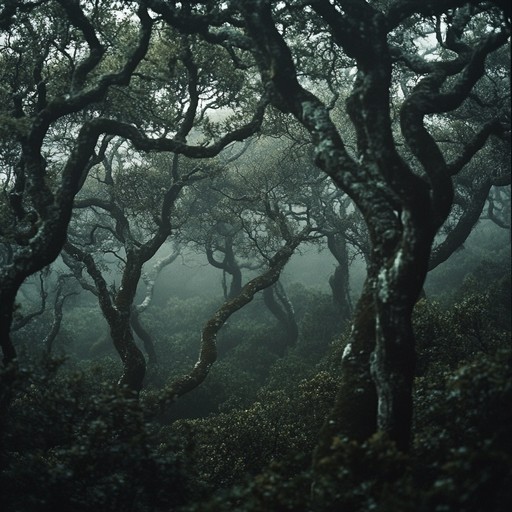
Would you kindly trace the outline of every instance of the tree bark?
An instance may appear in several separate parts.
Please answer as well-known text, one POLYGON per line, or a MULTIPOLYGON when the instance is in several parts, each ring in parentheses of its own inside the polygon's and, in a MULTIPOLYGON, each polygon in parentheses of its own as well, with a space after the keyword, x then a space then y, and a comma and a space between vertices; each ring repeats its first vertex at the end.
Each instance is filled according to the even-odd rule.
POLYGON ((154 343, 152 338, 148 331, 144 328, 140 321, 140 314, 135 308, 132 312, 130 320, 132 328, 137 336, 142 340, 146 353, 148 357, 148 366, 152 366, 154 367, 157 363, 157 355, 155 349, 154 343))
POLYGON ((112 315, 108 315, 107 320, 109 323, 111 336, 115 347, 121 359, 123 366, 123 372, 118 384, 131 392, 138 394, 142 388, 146 371, 146 362, 144 356, 135 343, 131 329, 129 316, 122 312, 112 315))
POLYGON ((344 350, 340 364, 339 373, 341 380, 332 411, 327 417, 319 436, 319 440, 314 453, 314 466, 322 464, 322 459, 329 456, 334 438, 348 439, 362 442, 370 437, 377 429, 377 395, 375 385, 372 379, 370 368, 370 356, 375 347, 375 313, 374 298, 375 278, 369 276, 365 282, 361 296, 357 303, 354 314, 353 326, 350 338, 344 350))
MULTIPOLYGON (((138 394, 142 388, 146 369, 146 362, 144 356, 135 343, 130 323, 132 304, 142 265, 130 260, 130 255, 127 255, 127 264, 124 271, 120 288, 117 292, 113 301, 110 295, 106 282, 91 255, 68 242, 65 245, 65 251, 77 261, 83 263, 94 282, 101 310, 108 323, 113 344, 120 357, 123 367, 123 372, 118 382, 121 387, 125 387, 131 392, 138 394)), ((79 269, 71 266, 72 271, 80 273, 79 269)))
POLYGON ((60 285, 57 290, 54 305, 54 310, 53 321, 50 330, 46 336, 43 341, 43 345, 45 350, 48 355, 52 353, 54 341, 59 333, 62 321, 63 315, 63 306, 66 299, 69 295, 63 295, 60 285))
MULTIPOLYGON (((421 293, 427 270, 434 229, 421 229, 421 220, 411 221, 405 220, 400 244, 393 256, 386 261, 379 269, 374 296, 376 333, 375 334, 375 349, 371 356, 371 373, 375 383, 378 397, 377 424, 379 430, 386 433, 396 444, 400 450, 407 451, 410 445, 412 429, 413 405, 412 393, 416 359, 415 340, 412 324, 412 311, 421 293)), ((402 214, 404 220, 410 217, 402 214)))
MULTIPOLYGON (((459 57, 452 61, 428 62, 418 58, 405 61, 413 68, 418 61, 425 64, 417 73, 423 76, 400 106, 400 125, 405 144, 422 168, 422 175, 408 165, 398 151, 392 127, 391 97, 393 60, 398 55, 406 59, 399 48, 390 46, 389 32, 403 20, 398 10, 385 12, 369 2, 342 2, 342 12, 330 2, 312 2, 311 9, 347 57, 354 60, 357 71, 346 107, 357 138, 357 157, 353 159, 329 114, 329 108, 299 81, 292 50, 276 25, 271 4, 247 0, 241 3, 246 31, 259 51, 255 55, 263 84, 270 90, 273 105, 282 112, 292 114, 310 134, 315 150, 315 162, 355 203, 365 218, 372 244, 367 284, 357 307, 354 323, 354 332, 342 363, 342 386, 334 411, 343 410, 345 414, 334 414, 331 428, 325 428, 322 442, 324 448, 329 445, 325 432, 339 433, 358 440, 366 438, 376 423, 403 451, 409 447, 412 411, 412 382, 414 367, 414 337, 411 326, 412 309, 420 293, 426 273, 433 238, 448 216, 453 202, 452 176, 461 170, 481 148, 494 129, 492 124, 482 128, 467 144, 456 161, 448 165, 444 154, 425 124, 426 116, 450 112, 458 108, 484 73, 486 56, 507 42, 509 27, 486 34, 473 48, 457 42, 466 25, 448 27, 443 43, 459 57), (373 349, 371 372, 377 392, 377 408, 372 412, 362 400, 350 400, 355 390, 370 388, 368 356, 373 349), (351 368, 349 354, 353 351, 358 365, 351 368), (368 339, 359 340, 361 334, 368 339)), ((426 11, 435 10, 429 3, 424 3, 426 11)))

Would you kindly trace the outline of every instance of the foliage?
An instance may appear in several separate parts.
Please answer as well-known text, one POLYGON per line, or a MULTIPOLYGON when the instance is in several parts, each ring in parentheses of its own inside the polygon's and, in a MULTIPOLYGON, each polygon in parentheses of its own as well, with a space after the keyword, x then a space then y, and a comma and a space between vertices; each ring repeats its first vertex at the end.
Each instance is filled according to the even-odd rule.
POLYGON ((173 428, 193 437, 192 463, 199 480, 208 484, 212 489, 223 488, 243 480, 246 475, 256 475, 272 462, 287 460, 288 471, 294 472, 303 467, 294 459, 301 454, 311 453, 316 441, 316 437, 333 400, 337 381, 325 371, 309 379, 303 379, 293 391, 263 389, 258 393, 257 400, 248 409, 237 409, 199 420, 177 422, 173 428))
MULTIPOLYGON (((502 0, 426 2, 402 1, 211 2, 10 0, 0 6, 0 340, 5 366, 0 372, 0 440, 2 505, 8 512, 37 510, 171 510, 182 505, 191 509, 408 511, 505 510, 511 504, 510 479, 511 372, 510 331, 510 278, 497 270, 510 248, 502 231, 503 251, 469 256, 460 250, 487 206, 487 218, 509 232, 510 153, 510 4, 502 0), (304 236, 293 235, 303 227, 310 243, 325 238, 338 264, 333 295, 348 317, 348 257, 364 255, 368 271, 351 334, 333 343, 322 361, 327 344, 344 328, 325 294, 295 290, 300 336, 296 348, 277 349, 284 332, 256 307, 233 318, 219 338, 219 363, 204 386, 158 416, 151 407, 151 393, 135 396, 142 388, 147 361, 132 335, 133 306, 141 271, 172 234, 205 249, 210 263, 232 277, 233 298, 242 284, 240 269, 255 270, 261 262, 279 271, 304 236), (77 261, 69 267, 87 290, 94 287, 124 369, 120 384, 114 386, 114 360, 65 362, 46 359, 23 370, 51 323, 41 280, 41 318, 11 337, 12 320, 19 294, 25 280, 55 261, 63 249, 77 261), (427 275, 458 249, 461 265, 443 268, 446 297, 415 304, 427 275), (271 137, 261 138, 235 163, 236 144, 265 131, 271 137), (199 501, 220 487, 225 491, 203 506, 199 501), (198 232, 185 237, 187 218, 198 232), (215 165, 194 162, 218 156, 215 165), (412 372, 417 340, 418 372, 412 372), (318 450, 313 467, 308 461, 316 445, 318 450), (416 336, 409 329, 413 309, 416 336), (411 395, 415 378, 414 424, 411 395), (120 280, 113 267, 125 268, 120 280), (222 163, 235 165, 221 174, 222 163), (377 422, 381 432, 369 437, 377 422)), ((160 341, 156 352, 140 328, 149 357, 158 360, 169 379, 191 369, 168 394, 170 402, 203 381, 217 358, 216 338, 227 316, 216 316, 200 331, 214 301, 195 299, 159 307, 145 317, 160 341), (197 347, 207 339, 197 362, 197 347)), ((97 312, 80 305, 69 316, 60 337, 61 347, 73 338, 77 360, 102 334, 97 312)), ((274 284, 277 273, 262 282, 274 284)))
POLYGON ((447 373, 440 380, 435 374, 432 379, 420 378, 417 384, 416 399, 421 405, 417 410, 416 420, 418 433, 415 439, 418 477, 429 487, 425 498, 432 510, 457 510, 474 511, 481 510, 484 505, 486 509, 496 511, 508 510, 512 504, 512 494, 508 483, 511 477, 512 445, 510 437, 512 421, 512 354, 509 348, 502 348, 492 357, 479 357, 453 372, 447 373))
POLYGON ((7 426, 2 439, 2 464, 5 469, 1 477, 2 497, 2 510, 9 512, 65 510, 82 511, 153 510, 157 507, 170 507, 182 502, 188 489, 177 446, 168 439, 166 445, 161 444, 152 426, 147 423, 138 402, 123 395, 121 391, 111 386, 102 386, 100 391, 91 393, 82 373, 57 373, 59 364, 49 360, 43 372, 28 370, 20 374, 16 382, 17 397, 10 409, 7 426))
POLYGON ((462 362, 480 353, 494 353, 497 348, 506 344, 510 334, 511 307, 510 302, 510 276, 506 275, 495 280, 489 280, 486 286, 470 274, 466 279, 450 304, 427 300, 420 300, 415 309, 414 324, 418 350, 418 373, 423 374, 427 366, 434 363, 454 369, 462 362))
POLYGON ((319 463, 315 490, 317 494, 315 510, 329 511, 342 510, 366 511, 370 510, 389 511, 479 511, 483 509, 498 511, 507 511, 512 503, 512 494, 507 483, 511 477, 512 446, 509 433, 512 426, 512 353, 509 348, 499 350, 495 356, 480 357, 454 371, 446 371, 441 377, 435 372, 418 379, 415 394, 416 413, 414 447, 408 455, 401 453, 384 437, 377 435, 361 445, 338 438, 333 438, 332 455, 319 463))
MULTIPOLYGON (((305 512, 313 510, 309 505, 309 495, 311 487, 311 476, 309 471, 305 470, 299 473, 293 478, 288 477, 287 470, 278 463, 272 463, 264 472, 238 486, 233 487, 229 491, 219 492, 207 501, 194 503, 179 510, 182 512, 230 512, 235 510, 239 512, 258 512, 262 511, 291 512, 305 512)), ((306 466, 310 463, 309 457, 298 457, 295 465, 306 466)))
MULTIPOLYGON (((333 437, 330 455, 317 462, 313 474, 309 468, 309 461, 300 460, 300 452, 283 454, 280 459, 267 466, 260 474, 216 495, 206 503, 187 506, 182 510, 198 512, 223 511, 257 512, 262 510, 308 512, 334 512, 342 510, 365 512, 373 510, 411 512, 478 512, 484 509, 500 512, 508 510, 512 504, 512 495, 508 483, 512 475, 512 446, 509 433, 512 426, 512 354, 510 349, 502 349, 494 356, 481 357, 453 371, 446 371, 441 378, 435 373, 418 379, 415 392, 416 414, 414 446, 409 454, 402 453, 381 433, 361 444, 339 437, 333 437)), ((222 437, 222 431, 207 431, 215 438, 222 437)), ((211 460, 212 454, 209 450, 204 455, 206 460, 211 460)), ((238 424, 244 430, 242 421, 237 416, 238 424)), ((257 408, 246 413, 255 415, 257 408)), ((253 446, 246 440, 250 453, 253 446)), ((230 474, 227 463, 224 474, 230 474)), ((257 422, 255 432, 259 432, 257 422)))
MULTIPOLYGON (((231 321, 223 342, 229 343, 229 335, 239 342, 224 353, 203 385, 158 418, 145 411, 145 402, 128 399, 113 387, 120 363, 112 357, 94 361, 45 361, 18 373, 13 385, 16 397, 3 423, 2 448, 4 507, 7 512, 42 511, 64 506, 70 510, 176 510, 187 512, 254 511, 334 512, 339 510, 425 512, 480 511, 484 502, 490 511, 508 511, 512 498, 506 483, 511 477, 512 377, 512 355, 507 346, 510 313, 507 302, 508 278, 499 276, 484 289, 477 277, 468 278, 451 302, 421 301, 415 311, 415 327, 419 345, 419 370, 415 388, 414 444, 408 455, 398 451, 384 435, 376 435, 362 444, 334 436, 330 453, 311 468, 311 459, 322 424, 333 403, 339 383, 337 374, 344 340, 334 343, 318 365, 315 338, 325 317, 306 314, 319 301, 316 292, 292 293, 302 327, 298 346, 283 358, 276 358, 262 338, 272 340, 276 333, 264 323, 268 315, 256 302, 253 318, 241 313, 231 321), (484 346, 475 337, 475 327, 479 327, 484 346)), ((199 329, 198 315, 209 303, 193 298, 183 302, 170 301, 174 315, 163 314, 159 307, 147 310, 148 325, 177 358, 189 350, 178 346, 199 329)), ((76 314, 78 330, 86 330, 79 321, 86 317, 85 308, 76 314)))
MULTIPOLYGON (((190 505, 183 510, 200 512, 232 510, 257 512, 261 510, 326 511, 350 510, 359 511, 480 511, 484 503, 489 510, 506 511, 512 503, 512 496, 506 482, 511 476, 512 447, 509 432, 512 427, 512 355, 508 347, 509 333, 499 298, 506 296, 503 289, 491 282, 489 289, 483 290, 469 278, 453 304, 442 306, 439 302, 423 301, 417 305, 415 326, 420 344, 420 376, 416 378, 414 440, 410 454, 401 453, 384 435, 377 435, 361 444, 339 437, 333 437, 331 455, 317 462, 313 474, 307 455, 314 446, 319 426, 312 418, 315 407, 320 406, 319 416, 324 416, 329 409, 337 384, 332 374, 306 367, 300 370, 303 360, 294 353, 274 364, 266 388, 252 407, 177 425, 178 430, 187 427, 192 440, 194 467, 205 471, 199 475, 202 482, 215 488, 226 486, 226 490, 216 493, 207 503, 190 505), (474 338, 474 325, 481 325, 488 350, 484 351, 474 338), (304 371, 312 371, 312 376, 297 383, 294 377, 304 371), (289 450, 282 450, 281 435, 287 436, 289 450)), ((336 369, 334 360, 340 357, 343 343, 336 343, 319 367, 336 369)), ((507 289, 506 278, 497 281, 507 289)))

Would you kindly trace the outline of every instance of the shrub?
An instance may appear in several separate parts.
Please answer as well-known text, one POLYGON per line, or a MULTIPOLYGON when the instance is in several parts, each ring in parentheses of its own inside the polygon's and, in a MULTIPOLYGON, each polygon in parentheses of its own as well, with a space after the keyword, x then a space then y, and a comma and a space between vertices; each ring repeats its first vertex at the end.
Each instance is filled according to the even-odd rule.
POLYGON ((60 373, 48 365, 42 372, 27 371, 16 381, 16 397, 9 410, 7 427, 2 440, 2 462, 4 469, 0 481, 2 489, 2 510, 6 512, 34 512, 56 510, 89 511, 149 511, 162 506, 173 506, 183 502, 188 491, 188 485, 181 460, 175 455, 180 449, 175 445, 162 445, 155 435, 154 428, 146 422, 139 403, 112 387, 106 386, 99 392, 91 393, 82 374, 65 372, 60 373))
POLYGON ((424 499, 428 510, 443 510, 479 511, 483 509, 494 511, 508 511, 512 505, 512 495, 509 483, 512 479, 512 440, 510 434, 512 430, 512 351, 505 347, 492 356, 481 356, 451 372, 446 372, 441 380, 438 374, 433 381, 431 376, 418 379, 416 397, 417 404, 415 449, 417 456, 416 471, 426 489, 424 499))
POLYGON ((243 481, 246 475, 256 475, 272 462, 289 460, 287 467, 289 475, 296 474, 299 469, 294 461, 298 455, 306 454, 310 455, 316 443, 319 430, 329 409, 332 405, 337 386, 335 379, 326 372, 322 372, 309 379, 305 379, 292 391, 263 389, 259 392, 257 401, 249 408, 242 410, 234 410, 199 420, 176 422, 173 428, 184 436, 193 438, 192 461, 197 478, 213 488, 226 487, 243 481))

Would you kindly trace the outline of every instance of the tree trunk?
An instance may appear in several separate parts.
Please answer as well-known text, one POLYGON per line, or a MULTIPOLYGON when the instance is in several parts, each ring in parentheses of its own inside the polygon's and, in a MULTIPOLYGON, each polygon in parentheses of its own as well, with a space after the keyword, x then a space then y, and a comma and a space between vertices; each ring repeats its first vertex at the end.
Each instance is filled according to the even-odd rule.
POLYGON ((375 317, 374 294, 374 278, 368 277, 364 285, 362 293, 355 310, 351 336, 344 350, 340 365, 341 380, 333 409, 326 419, 319 436, 319 442, 315 451, 314 458, 315 465, 321 464, 322 459, 329 456, 334 437, 337 437, 360 441, 368 439, 376 430, 377 394, 370 370, 370 356, 375 347, 375 317))
MULTIPOLYGON (((13 399, 13 385, 17 375, 17 354, 11 339, 10 332, 18 287, 14 286, 0 288, 0 340, 3 356, 3 368, 0 369, 0 459, 4 451, 3 445, 5 438, 3 434, 6 423, 7 414, 13 399)), ((0 460, 0 470, 3 467, 3 461, 0 460)))
POLYGON ((146 362, 142 353, 135 344, 130 324, 130 316, 119 312, 113 316, 110 313, 107 319, 109 323, 111 336, 115 347, 121 359, 123 366, 123 373, 118 382, 121 387, 125 387, 130 391, 138 394, 142 388, 146 370, 146 362))
MULTIPOLYGON (((101 310, 108 324, 113 344, 121 359, 123 366, 123 373, 119 381, 119 385, 125 387, 130 391, 137 394, 142 390, 146 367, 145 358, 135 343, 130 323, 133 299, 140 276, 142 264, 132 253, 128 253, 126 266, 123 273, 120 287, 112 300, 107 284, 92 256, 72 244, 68 241, 65 245, 65 251, 77 261, 85 264, 88 273, 94 281, 95 288, 101 310)), ((71 264, 70 269, 79 275, 81 271, 71 264)))
POLYGON ((376 386, 378 399, 377 418, 377 425, 379 430, 386 433, 396 444, 400 450, 407 451, 410 443, 413 411, 413 403, 412 394, 415 369, 415 340, 412 327, 410 308, 406 300, 401 304, 378 301, 376 320, 376 345, 371 357, 371 373, 376 386))
POLYGON ((231 281, 230 285, 229 292, 226 298, 231 299, 237 296, 240 292, 242 288, 242 274, 240 268, 235 261, 230 267, 229 273, 231 276, 231 281))
POLYGON ((141 324, 140 319, 139 312, 134 309, 132 312, 130 319, 130 322, 134 332, 143 342, 144 348, 148 357, 148 366, 155 366, 157 363, 157 357, 153 341, 151 336, 141 324))
POLYGON ((421 293, 427 272, 433 233, 429 226, 423 224, 420 211, 416 216, 402 214, 404 224, 400 242, 392 257, 386 259, 386 263, 380 266, 374 294, 376 334, 375 339, 375 349, 371 357, 371 372, 376 386, 378 398, 377 421, 379 431, 385 432, 401 451, 409 450, 413 412, 413 400, 412 396, 416 357, 415 348, 415 338, 412 325, 412 315, 413 309, 421 293))
POLYGON ((54 316, 52 324, 49 332, 43 340, 43 344, 45 352, 49 355, 52 353, 54 341, 59 333, 62 321, 63 315, 62 309, 66 296, 62 295, 60 290, 58 290, 54 305, 54 316))

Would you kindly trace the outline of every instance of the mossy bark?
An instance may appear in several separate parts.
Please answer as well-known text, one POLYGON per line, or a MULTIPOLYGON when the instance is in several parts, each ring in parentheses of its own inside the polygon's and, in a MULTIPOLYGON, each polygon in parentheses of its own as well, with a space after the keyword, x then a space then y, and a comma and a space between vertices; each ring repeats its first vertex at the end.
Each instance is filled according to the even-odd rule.
POLYGON ((374 293, 374 283, 372 279, 367 279, 355 310, 352 331, 341 360, 339 372, 341 379, 333 409, 326 419, 319 436, 319 440, 314 455, 314 466, 322 463, 322 459, 329 456, 335 438, 356 440, 362 442, 369 438, 377 430, 377 393, 370 369, 370 358, 375 346, 375 308, 373 299, 374 293))

